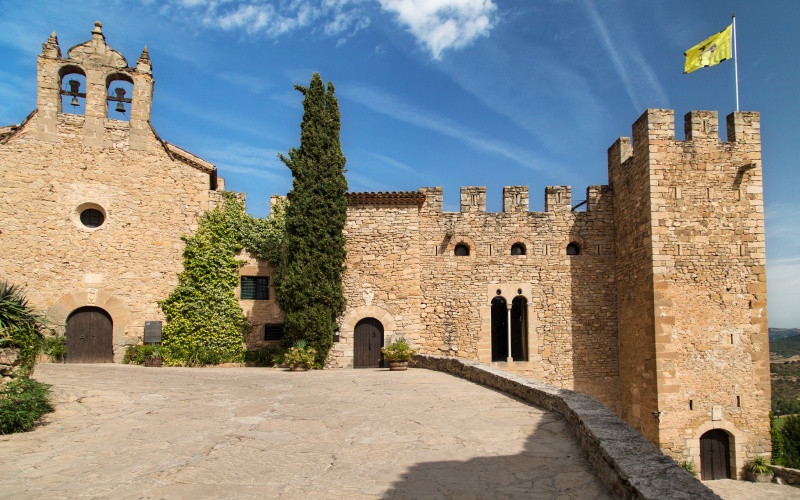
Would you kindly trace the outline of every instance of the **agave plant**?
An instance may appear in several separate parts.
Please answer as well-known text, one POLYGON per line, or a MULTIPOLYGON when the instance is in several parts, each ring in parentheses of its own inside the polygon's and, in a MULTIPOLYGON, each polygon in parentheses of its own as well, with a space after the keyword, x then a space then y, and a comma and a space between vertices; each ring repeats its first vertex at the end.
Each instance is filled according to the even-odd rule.
POLYGON ((36 356, 41 348, 43 336, 42 332, 45 322, 43 316, 35 312, 29 304, 23 288, 16 285, 10 285, 3 281, 0 285, 0 347, 13 347, 21 349, 20 360, 20 366, 22 370, 22 374, 26 374, 32 370, 36 356))

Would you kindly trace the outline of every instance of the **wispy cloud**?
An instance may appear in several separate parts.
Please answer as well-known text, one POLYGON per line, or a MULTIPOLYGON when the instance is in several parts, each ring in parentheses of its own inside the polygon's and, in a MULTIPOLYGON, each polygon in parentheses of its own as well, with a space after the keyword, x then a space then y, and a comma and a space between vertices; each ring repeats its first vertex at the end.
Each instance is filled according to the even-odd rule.
POLYGON ((458 124, 451 120, 420 108, 386 92, 368 86, 357 84, 346 84, 337 89, 342 98, 356 102, 375 112, 383 114, 406 123, 439 133, 457 140, 472 149, 502 157, 534 170, 544 170, 546 166, 544 162, 530 151, 521 149, 502 141, 488 137, 481 133, 458 124))
POLYGON ((583 0, 583 6, 615 69, 636 112, 640 111, 643 107, 668 106, 667 94, 657 78, 655 73, 642 54, 633 38, 629 25, 625 20, 618 22, 610 30, 605 20, 600 14, 592 0, 583 0))
POLYGON ((170 0, 162 6, 162 12, 167 13, 179 12, 182 16, 194 19, 204 26, 231 32, 242 32, 250 36, 263 35, 273 39, 302 29, 310 29, 320 32, 325 36, 338 38, 342 41, 370 25, 370 18, 365 13, 364 0, 320 0, 314 1, 292 0, 271 1, 245 0, 170 0))
POLYGON ((431 55, 434 59, 439 60, 445 50, 463 48, 478 38, 489 35, 494 23, 493 19, 497 8, 492 0, 378 0, 383 9, 395 13, 400 24, 404 26, 431 55))

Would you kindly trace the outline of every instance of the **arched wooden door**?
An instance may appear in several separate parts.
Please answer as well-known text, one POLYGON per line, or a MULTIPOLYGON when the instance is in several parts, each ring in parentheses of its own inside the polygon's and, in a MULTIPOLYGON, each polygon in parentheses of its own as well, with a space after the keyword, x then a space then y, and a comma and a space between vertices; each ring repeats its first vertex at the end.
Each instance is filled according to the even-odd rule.
POLYGON ((729 436, 724 430, 718 429, 713 429, 703 434, 700 439, 701 475, 702 480, 706 480, 727 479, 731 478, 730 467, 730 449, 729 436))
POLYGON ((382 323, 374 318, 364 318, 357 323, 354 330, 354 368, 361 368, 380 367, 382 359, 381 349, 384 344, 384 331, 382 323))
POLYGON ((112 342, 113 324, 110 315, 102 309, 97 307, 84 307, 74 310, 67 319, 66 328, 66 352, 65 361, 71 363, 102 363, 113 362, 113 346, 112 342))

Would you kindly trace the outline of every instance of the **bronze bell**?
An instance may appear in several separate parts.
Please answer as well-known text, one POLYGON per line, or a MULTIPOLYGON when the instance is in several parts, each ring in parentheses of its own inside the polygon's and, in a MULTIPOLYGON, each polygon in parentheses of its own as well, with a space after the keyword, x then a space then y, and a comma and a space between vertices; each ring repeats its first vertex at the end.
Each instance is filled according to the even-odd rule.
POLYGON ((114 92, 116 95, 116 99, 118 103, 116 107, 116 111, 121 113, 125 113, 125 108, 123 103, 125 98, 125 90, 122 88, 116 88, 114 92))
POLYGON ((75 107, 79 106, 79 102, 77 96, 73 96, 73 97, 70 104, 74 107, 75 107))

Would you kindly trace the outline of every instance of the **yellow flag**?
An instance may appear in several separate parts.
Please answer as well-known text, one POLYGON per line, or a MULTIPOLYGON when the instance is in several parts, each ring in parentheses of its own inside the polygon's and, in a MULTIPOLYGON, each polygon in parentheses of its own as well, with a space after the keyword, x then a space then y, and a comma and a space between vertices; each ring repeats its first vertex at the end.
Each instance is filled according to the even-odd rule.
POLYGON ((690 73, 700 68, 715 65, 731 57, 731 39, 732 25, 730 25, 718 33, 715 34, 689 49, 684 54, 686 58, 685 62, 684 73, 690 73))

